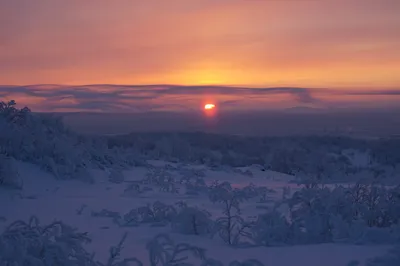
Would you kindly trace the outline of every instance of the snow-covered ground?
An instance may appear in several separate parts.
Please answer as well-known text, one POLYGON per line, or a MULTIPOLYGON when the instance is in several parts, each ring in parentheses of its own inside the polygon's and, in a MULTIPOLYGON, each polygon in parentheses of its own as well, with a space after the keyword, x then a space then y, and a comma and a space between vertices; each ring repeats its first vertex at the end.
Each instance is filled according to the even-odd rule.
MULTIPOLYGON (((376 245, 324 244, 281 247, 262 247, 240 248, 231 247, 218 238, 212 238, 205 236, 197 236, 174 233, 169 225, 161 227, 142 225, 135 227, 119 227, 111 217, 98 217, 93 214, 104 209, 118 213, 122 215, 134 208, 158 201, 167 204, 173 204, 179 201, 184 201, 191 206, 197 206, 208 211, 214 216, 219 216, 222 212, 221 206, 210 201, 207 196, 201 193, 195 194, 186 194, 183 186, 179 187, 179 193, 163 192, 157 188, 135 195, 124 193, 125 189, 136 181, 144 179, 149 169, 142 167, 137 167, 123 172, 125 178, 123 182, 119 183, 110 182, 108 172, 101 170, 91 170, 95 180, 94 184, 71 180, 65 181, 58 180, 35 165, 26 163, 18 162, 18 168, 24 183, 23 190, 11 190, 0 187, 0 233, 4 230, 7 225, 16 220, 28 220, 30 216, 35 215, 43 225, 56 220, 61 220, 67 224, 77 227, 82 232, 88 232, 92 242, 87 245, 87 250, 96 252, 96 259, 103 261, 107 260, 110 246, 117 244, 125 232, 129 233, 122 252, 123 257, 137 257, 147 265, 148 255, 145 247, 147 242, 159 233, 167 233, 177 242, 185 242, 207 249, 207 256, 227 263, 233 260, 257 259, 266 265, 277 266, 345 266, 350 260, 359 260, 363 266, 366 259, 385 254, 389 247, 385 245, 376 245)), ((230 182, 233 187, 244 187, 252 183, 258 186, 265 186, 271 189, 268 193, 267 201, 257 203, 253 201, 245 202, 241 205, 244 217, 250 217, 262 211, 272 205, 274 201, 282 197, 282 191, 284 187, 291 186, 294 191, 297 185, 290 183, 291 176, 269 171, 265 171, 256 167, 237 168, 230 171, 222 170, 212 170, 206 166, 192 165, 181 166, 153 160, 151 164, 165 169, 178 181, 188 169, 202 170, 205 174, 204 179, 207 184, 211 184, 215 180, 230 182)))

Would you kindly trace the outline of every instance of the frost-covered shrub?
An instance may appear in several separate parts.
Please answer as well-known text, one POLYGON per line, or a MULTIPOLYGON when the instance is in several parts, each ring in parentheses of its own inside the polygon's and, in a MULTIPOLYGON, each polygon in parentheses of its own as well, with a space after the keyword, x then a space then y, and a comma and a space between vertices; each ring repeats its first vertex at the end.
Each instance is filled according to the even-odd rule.
POLYGON ((159 201, 155 201, 152 205, 148 204, 148 205, 136 208, 131 210, 131 211, 124 215, 122 221, 120 221, 120 226, 137 226, 141 224, 150 224, 154 226, 164 226, 171 222, 177 214, 177 210, 171 205, 167 205, 159 201))
POLYGON ((275 193, 275 191, 264 186, 257 186, 252 183, 250 183, 250 184, 240 189, 238 189, 245 199, 256 199, 258 203, 264 203, 268 201, 268 194, 275 193))
POLYGON ((175 205, 168 205, 158 201, 157 201, 152 204, 135 208, 122 216, 117 212, 109 211, 104 209, 99 212, 92 212, 92 216, 113 218, 114 222, 121 226, 139 226, 142 224, 149 224, 153 226, 165 226, 170 223, 173 231, 184 234, 203 235, 211 233, 214 223, 209 212, 200 209, 196 207, 192 207, 183 202, 179 202, 175 205))
POLYGON ((153 204, 148 204, 145 206, 138 207, 133 209, 121 217, 119 213, 106 210, 102 210, 101 212, 92 213, 93 216, 109 217, 113 218, 114 222, 121 226, 139 226, 142 224, 149 224, 152 226, 165 226, 170 224, 173 230, 173 231, 184 234, 205 235, 210 233, 213 227, 214 223, 211 218, 211 214, 204 210, 199 209, 196 207, 192 207, 183 202, 179 202, 175 205, 168 205, 156 200, 153 204))
POLYGON ((202 177, 200 177, 194 176, 196 177, 184 176, 186 177, 182 177, 180 181, 181 184, 184 184, 186 190, 186 194, 189 195, 198 195, 201 193, 207 193, 209 188, 208 187, 205 181, 202 177))
POLYGON ((28 118, 27 117, 30 112, 30 110, 26 107, 20 110, 16 108, 15 109, 16 102, 13 100, 10 101, 6 103, 4 102, 0 102, 0 116, 7 122, 20 125, 20 124, 24 124, 24 120, 28 118))
POLYGON ((157 236, 146 245, 146 247, 149 253, 150 266, 173 266, 194 265, 189 262, 200 261, 205 260, 205 249, 200 248, 189 244, 183 243, 175 244, 173 240, 169 236, 164 234, 161 234, 157 236))
MULTIPOLYGON (((311 188, 309 189, 304 189, 298 192, 294 193, 293 197, 288 200, 289 207, 291 211, 290 213, 290 217, 292 225, 298 228, 301 228, 301 234, 298 240, 303 243, 321 243, 330 242, 332 239, 331 231, 330 216, 335 214, 336 202, 330 201, 329 197, 331 196, 329 188, 318 189, 311 188)), ((338 203, 339 207, 340 203, 338 203)))
POLYGON ((238 189, 232 189, 231 185, 227 182, 224 182, 220 184, 217 182, 211 186, 209 193, 209 199, 214 203, 220 203, 223 207, 223 216, 218 218, 215 222, 214 229, 213 228, 214 234, 217 233, 224 242, 230 245, 245 245, 250 244, 251 235, 250 230, 252 226, 252 222, 245 221, 241 216, 240 203, 249 198, 248 194, 238 189))
POLYGON ((115 246, 110 247, 109 252, 109 257, 107 261, 108 262, 104 264, 100 262, 96 262, 98 266, 133 266, 133 262, 135 266, 142 266, 144 265, 141 261, 136 258, 128 258, 122 259, 120 258, 123 247, 123 245, 126 240, 128 234, 126 233, 125 233, 118 244, 115 246))
MULTIPOLYGON (((126 232, 116 246, 111 246, 109 250, 109 256, 106 262, 94 261, 95 254, 88 252, 83 245, 92 241, 86 233, 82 233, 60 221, 54 222, 48 225, 41 225, 36 217, 32 216, 28 222, 20 221, 16 221, 10 224, 0 235, 0 265, 4 265, 23 266, 27 265, 48 266, 58 265, 61 266, 141 266, 145 265, 158 266, 193 266, 197 265, 220 266, 224 266, 224 264, 214 259, 206 257, 206 250, 186 243, 175 243, 167 234, 160 234, 156 236, 147 243, 146 248, 148 252, 148 260, 146 264, 134 257, 126 258, 121 258, 121 252, 124 248, 124 244, 128 235, 126 232)), ((250 259, 242 262, 234 261, 229 264, 229 266, 264 266, 258 260, 250 259)))
POLYGON ((330 182, 339 180, 343 182, 353 181, 358 179, 354 174, 372 170, 371 168, 385 169, 385 175, 393 175, 393 180, 397 176, 386 169, 399 168, 400 163, 399 154, 400 140, 395 138, 391 139, 368 140, 335 136, 311 136, 259 137, 233 136, 203 133, 198 132, 194 133, 138 133, 116 136, 110 136, 106 138, 110 148, 118 147, 122 150, 133 150, 149 159, 161 159, 170 161, 178 159, 180 162, 205 164, 213 169, 220 169, 229 166, 245 167, 254 164, 261 165, 265 169, 292 174, 303 173, 307 176, 315 176, 320 172, 330 182), (360 165, 344 153, 343 150, 351 150, 357 153, 370 157, 370 164, 360 165))
MULTIPOLYGON (((285 197, 265 214, 260 214, 251 229, 250 239, 256 244, 270 246, 300 244, 309 244, 335 242, 342 242, 360 244, 375 244, 400 243, 400 199, 399 186, 388 188, 368 183, 360 183, 350 186, 337 186, 330 188, 319 185, 304 187, 290 196, 290 193, 285 193, 285 197), (283 212, 282 207, 288 207, 287 212, 283 212)), ((244 191, 235 191, 245 198, 253 194, 256 189, 250 186, 244 191)), ((223 197, 227 198, 227 192, 222 192, 223 197)), ((224 189, 229 191, 229 186, 224 189)))
POLYGON ((300 228, 296 232, 299 234, 296 239, 301 243, 346 242, 365 243, 388 243, 400 241, 399 233, 400 221, 400 206, 399 187, 391 188, 387 188, 371 184, 358 183, 357 185, 347 187, 337 186, 332 189, 325 187, 312 187, 304 188, 294 193, 293 196, 285 201, 288 205, 290 210, 290 222, 292 227, 300 228))
POLYGON ((178 212, 172 221, 171 225, 173 230, 180 233, 185 234, 202 235, 206 235, 211 233, 212 228, 213 224, 213 220, 211 218, 211 214, 205 210, 202 210, 196 207, 187 206, 187 204, 182 202, 179 206, 178 212))
MULTIPOLYGON (((146 246, 149 253, 149 259, 150 263, 147 265, 156 266, 193 266, 197 265, 206 266, 224 266, 224 264, 216 259, 208 258, 206 255, 206 250, 186 243, 181 243, 175 244, 173 240, 166 234, 160 234, 153 238, 146 246)), ((255 259, 249 259, 241 262, 237 261, 233 261, 228 264, 228 266, 264 266, 264 264, 255 259)))
POLYGON ((172 174, 163 168, 153 167, 155 168, 150 168, 144 180, 142 180, 142 184, 154 185, 158 187, 160 191, 164 192, 177 193, 179 192, 179 189, 172 174))
POLYGON ((36 217, 32 217, 29 222, 19 221, 14 222, 9 226, 5 230, 0 236, 0 265, 16 265, 20 266, 27 265, 39 265, 43 266, 50 265, 70 266, 77 265, 85 266, 96 265, 93 261, 93 256, 84 249, 83 244, 91 242, 86 233, 80 233, 75 229, 61 222, 54 222, 48 225, 42 226, 36 217))
POLYGON ((14 159, 7 156, 3 155, 0 154, 0 186, 3 186, 12 188, 21 189, 23 186, 23 181, 19 174, 16 164, 15 160, 14 159))
MULTIPOLYGON (((81 178, 81 171, 91 165, 91 154, 80 137, 67 129, 64 125, 61 119, 48 114, 34 114, 27 108, 19 109, 15 108, 15 102, 12 101, 8 103, 0 102, 0 153, 13 157, 18 160, 35 163, 39 165, 59 178, 81 178)), ((87 175, 82 176, 86 179, 87 175)))
POLYGON ((257 220, 254 225, 251 229, 252 234, 252 238, 257 245, 270 246, 276 246, 292 244, 294 242, 293 240, 294 234, 292 234, 292 229, 291 225, 283 215, 274 209, 273 211, 258 216, 257 220))
POLYGON ((139 181, 135 181, 130 184, 124 189, 123 196, 135 197, 139 195, 148 191, 152 191, 154 189, 152 188, 144 185, 139 181))

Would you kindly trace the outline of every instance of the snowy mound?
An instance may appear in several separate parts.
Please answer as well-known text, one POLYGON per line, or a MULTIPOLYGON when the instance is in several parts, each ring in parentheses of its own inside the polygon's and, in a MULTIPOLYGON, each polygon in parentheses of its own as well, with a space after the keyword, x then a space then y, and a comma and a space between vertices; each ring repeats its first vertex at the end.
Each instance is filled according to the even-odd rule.
POLYGON ((28 108, 18 109, 14 106, 16 102, 12 101, 8 103, 0 102, 0 154, 5 158, 13 158, 22 161, 35 163, 58 178, 63 179, 68 179, 73 178, 91 182, 94 181, 87 170, 89 168, 101 168, 119 165, 134 164, 136 160, 132 159, 128 162, 125 160, 128 156, 119 157, 118 151, 109 150, 106 142, 99 137, 87 137, 74 133, 65 127, 60 117, 47 114, 36 114, 31 112, 28 108))

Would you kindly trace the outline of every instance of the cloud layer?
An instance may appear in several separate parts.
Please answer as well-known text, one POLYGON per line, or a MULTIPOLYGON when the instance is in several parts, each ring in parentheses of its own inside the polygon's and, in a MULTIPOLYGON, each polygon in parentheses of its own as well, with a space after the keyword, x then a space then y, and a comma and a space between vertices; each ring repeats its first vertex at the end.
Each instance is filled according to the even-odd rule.
POLYGON ((206 101, 218 102, 222 107, 226 107, 236 105, 237 109, 246 108, 245 103, 254 100, 255 98, 262 99, 266 97, 272 98, 277 95, 284 96, 290 101, 297 103, 316 103, 317 101, 307 88, 292 88, 288 87, 268 88, 254 88, 219 86, 187 86, 165 85, 148 85, 144 86, 126 85, 94 85, 72 86, 48 85, 31 85, 29 86, 0 86, 0 97, 7 100, 14 99, 20 100, 24 103, 33 105, 37 109, 41 111, 74 110, 101 111, 144 111, 164 109, 196 110, 200 105, 206 101))
MULTIPOLYGON (((372 99, 376 103, 379 97, 389 97, 397 103, 400 98, 400 94, 398 89, 377 91, 369 90, 363 91, 316 89, 289 87, 255 88, 247 87, 217 86, 188 86, 166 85, 148 85, 144 86, 134 85, 106 85, 89 85, 73 86, 51 85, 5 86, 0 86, 0 99, 4 101, 13 99, 22 105, 27 105, 36 111, 78 111, 123 112, 166 110, 193 111, 200 110, 202 105, 209 101, 217 103, 219 109, 246 110, 256 110, 280 108, 299 106, 314 106, 318 107, 339 106, 341 102, 345 102, 349 96, 353 103, 358 103, 362 99, 372 99)), ((380 105, 385 106, 384 99, 380 105)), ((372 102, 367 101, 366 106, 372 102)))

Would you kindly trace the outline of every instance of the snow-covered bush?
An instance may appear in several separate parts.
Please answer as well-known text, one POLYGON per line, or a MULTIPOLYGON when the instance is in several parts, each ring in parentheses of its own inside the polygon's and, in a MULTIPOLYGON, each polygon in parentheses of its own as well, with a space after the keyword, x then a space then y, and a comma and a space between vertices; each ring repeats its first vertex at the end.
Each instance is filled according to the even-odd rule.
MULTIPOLYGON (((153 240, 149 241, 146 247, 149 253, 150 266, 192 266, 196 265, 207 266, 225 266, 222 262, 215 259, 209 258, 206 255, 206 250, 186 243, 181 243, 175 244, 173 240, 166 234, 160 234, 153 238, 153 240)), ((249 259, 241 262, 236 260, 229 263, 228 266, 264 266, 264 264, 255 259, 249 259)))
MULTIPOLYGON (((386 180, 389 175, 394 179, 398 176, 400 165, 398 150, 400 140, 393 139, 367 141, 341 137, 257 137, 231 136, 201 133, 181 133, 177 134, 157 133, 138 133, 119 136, 84 136, 75 133, 66 128, 61 118, 48 114, 33 113, 27 108, 17 109, 14 100, 7 103, 0 102, 0 152, 16 159, 37 164, 60 178, 75 178, 80 169, 90 167, 113 168, 117 165, 127 167, 139 165, 146 166, 146 159, 163 159, 169 161, 173 161, 201 163, 221 168, 221 165, 237 167, 255 164, 262 165, 267 169, 292 174, 298 174, 299 182, 307 182, 309 177, 324 176, 326 182, 355 180, 357 173, 371 172, 378 180, 386 180), (357 165, 344 154, 343 150, 353 150, 361 154, 368 154, 371 162, 367 165, 357 165)), ((172 187, 165 182, 159 185, 163 191, 176 191, 176 187, 172 187)))
POLYGON ((109 252, 109 257, 107 261, 108 262, 104 264, 100 262, 96 262, 98 266, 132 266, 133 264, 137 266, 142 266, 144 265, 141 261, 136 258, 128 258, 122 259, 120 258, 121 254, 121 252, 123 249, 123 245, 126 240, 128 234, 126 233, 125 233, 118 244, 115 246, 110 247, 109 252))
POLYGON ((377 178, 381 180, 390 174, 394 180, 397 176, 395 170, 400 168, 399 152, 400 139, 378 140, 369 140, 332 136, 276 137, 253 137, 220 135, 195 132, 197 133, 181 133, 177 134, 163 133, 135 133, 124 135, 106 137, 109 148, 117 148, 124 150, 134 151, 149 159, 162 159, 168 161, 177 160, 181 162, 205 164, 217 170, 226 166, 235 167, 245 167, 253 164, 262 165, 264 169, 298 175, 299 181, 303 178, 315 177, 320 175, 325 177, 325 181, 331 183, 336 181, 345 182, 353 181, 358 179, 357 174, 375 170, 380 171, 384 170, 383 176, 381 175, 377 178), (349 149, 356 153, 370 157, 370 164, 360 165, 342 152, 349 149))
POLYGON ((45 170, 53 174, 58 178, 63 179, 81 179, 88 182, 93 182, 94 180, 87 168, 91 167, 104 169, 107 168, 115 168, 139 165, 146 165, 141 155, 134 150, 128 150, 115 147, 110 149, 106 138, 99 136, 87 136, 78 134, 72 131, 64 125, 62 118, 53 114, 37 113, 32 113, 28 108, 18 109, 14 100, 7 103, 0 102, 0 154, 5 154, 18 160, 33 163, 38 165, 45 170))
POLYGON ((148 204, 148 205, 136 208, 133 209, 123 216, 123 218, 120 222, 120 226, 137 226, 141 224, 150 224, 154 226, 165 226, 173 220, 177 213, 177 211, 175 207, 171 205, 167 205, 159 201, 155 201, 152 205, 148 204))
POLYGON ((250 184, 246 186, 239 190, 237 191, 240 191, 246 199, 256 199, 258 203, 264 203, 268 201, 268 194, 275 193, 275 191, 264 186, 257 186, 252 183, 250 183, 250 184))
POLYGON ((269 246, 276 246, 287 245, 291 244, 296 241, 293 239, 295 235, 292 232, 293 229, 291 225, 283 215, 276 210, 272 210, 272 211, 258 216, 257 220, 252 228, 251 227, 252 238, 256 245, 269 246))
POLYGON ((295 239, 301 243, 347 242, 364 243, 391 243, 400 241, 400 191, 399 187, 388 188, 372 184, 359 183, 350 187, 337 186, 332 189, 325 187, 312 187, 304 188, 294 193, 293 196, 285 201, 288 205, 290 210, 290 226, 301 230, 294 230, 298 234, 295 239))
POLYGON ((23 181, 20 176, 17 168, 15 160, 13 158, 3 155, 0 154, 0 186, 3 186, 12 188, 21 189, 23 186, 23 181))
POLYGON ((211 218, 211 214, 205 210, 202 210, 196 207, 192 207, 183 202, 179 202, 174 205, 168 205, 158 201, 157 201, 152 204, 135 208, 124 215, 122 215, 118 212, 108 210, 104 209, 97 212, 93 210, 91 216, 98 217, 102 217, 111 218, 118 226, 139 226, 143 224, 149 224, 152 226, 165 226, 170 224, 174 232, 185 234, 202 235, 210 234, 214 226, 214 222, 211 218))
MULTIPOLYGON (((29 265, 48 266, 52 265, 67 266, 139 266, 147 265, 156 266, 193 266, 197 265, 212 266, 225 266, 220 261, 206 257, 206 250, 186 243, 176 243, 166 234, 161 234, 157 235, 147 243, 146 248, 148 252, 148 260, 146 264, 134 257, 126 258, 121 258, 121 252, 124 248, 124 244, 127 237, 127 233, 125 233, 117 245, 109 248, 109 256, 106 262, 95 261, 93 253, 89 253, 85 248, 85 244, 92 241, 86 233, 82 233, 60 221, 53 222, 48 225, 40 225, 39 220, 33 216, 28 222, 22 221, 16 221, 10 224, 0 235, 0 265, 5 265, 22 266, 29 265)), ((262 262, 252 259, 241 262, 234 261, 227 265, 231 266, 263 266, 262 262)))
POLYGON ((196 207, 192 207, 183 202, 180 202, 178 212, 172 221, 171 225, 173 230, 180 233, 185 234, 201 235, 205 235, 210 234, 213 226, 213 221, 211 218, 211 214, 205 210, 202 210, 196 207))
POLYGON ((134 197, 138 196, 140 194, 144 193, 148 191, 152 191, 154 189, 150 187, 142 184, 142 182, 138 181, 134 181, 130 184, 124 189, 123 196, 134 197))
POLYGON ((191 187, 202 186, 203 189, 205 185, 204 179, 205 175, 205 174, 204 170, 198 169, 191 169, 184 168, 179 170, 181 177, 178 183, 186 185, 187 187, 191 187))
POLYGON ((169 236, 164 234, 160 234, 148 243, 146 247, 149 253, 150 266, 171 266, 190 265, 187 261, 188 259, 203 260, 206 258, 204 249, 185 243, 175 244, 173 240, 169 236))
POLYGON ((194 175, 186 175, 181 178, 179 182, 185 186, 186 192, 184 192, 188 195, 198 195, 201 193, 207 193, 208 191, 208 187, 203 177, 202 176, 194 175))
POLYGON ((245 245, 249 244, 251 237, 250 229, 252 226, 252 222, 245 221, 241 216, 240 203, 249 198, 249 195, 241 190, 233 189, 227 181, 220 184, 217 182, 210 188, 209 195, 209 199, 214 203, 222 204, 223 212, 223 216, 218 218, 215 222, 214 229, 213 231, 219 235, 224 242, 230 245, 245 245))
POLYGON ((147 174, 145 179, 140 182, 143 184, 150 185, 154 185, 158 187, 160 191, 164 192, 177 193, 179 192, 179 187, 178 187, 174 178, 172 174, 169 172, 163 167, 152 167, 154 168, 150 168, 147 174))
POLYGON ((310 244, 334 242, 342 242, 360 244, 377 244, 400 243, 400 193, 399 186, 388 188, 368 183, 358 183, 349 187, 337 186, 330 188, 319 185, 304 187, 290 196, 286 196, 271 209, 264 214, 260 214, 251 229, 251 240, 257 245, 275 246, 279 245, 310 244), (288 212, 283 212, 282 207, 288 207, 288 212))
MULTIPOLYGON (((19 109, 15 108, 15 101, 7 103, 0 102, 0 153, 13 157, 18 160, 35 163, 39 165, 59 178, 75 178, 81 174, 83 169, 87 168, 91 163, 91 155, 81 141, 79 136, 68 130, 63 124, 61 119, 47 114, 34 114, 27 108, 19 109)), ((85 174, 83 177, 88 180, 92 179, 85 174)))
POLYGON ((84 249, 83 244, 91 242, 86 233, 80 233, 75 229, 59 221, 44 226, 40 225, 37 217, 31 217, 28 222, 20 221, 16 221, 9 225, 0 236, 0 265, 16 265, 20 266, 27 265, 54 265, 67 266, 80 265, 85 266, 96 265, 93 261, 93 256, 84 249))

